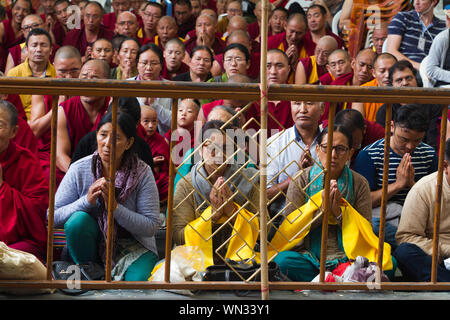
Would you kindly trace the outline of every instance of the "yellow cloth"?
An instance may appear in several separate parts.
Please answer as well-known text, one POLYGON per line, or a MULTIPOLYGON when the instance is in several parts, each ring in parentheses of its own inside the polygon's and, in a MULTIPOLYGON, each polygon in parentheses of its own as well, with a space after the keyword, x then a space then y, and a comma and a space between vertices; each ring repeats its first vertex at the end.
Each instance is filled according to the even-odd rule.
MULTIPOLYGON (((237 207, 239 212, 236 217, 232 234, 229 242, 225 259, 236 261, 255 258, 253 250, 259 235, 259 221, 257 216, 234 203, 235 207, 237 207)), ((185 228, 185 246, 196 247, 200 248, 205 257, 205 268, 214 264, 213 259, 212 226, 211 216, 212 212, 210 206, 198 218, 190 222, 185 228)), ((159 268, 164 264, 161 262, 153 268, 149 281, 151 281, 152 277, 159 268)), ((218 220, 218 224, 224 223, 227 219, 225 216, 218 220)))
MULTIPOLYGON (((24 62, 18 65, 10 70, 7 75, 9 77, 33 77, 32 72, 29 66, 29 61, 27 57, 24 62)), ((22 104, 28 120, 30 119, 31 107, 31 95, 21 94, 20 96, 22 104)), ((54 66, 48 61, 47 68, 45 73, 45 77, 50 77, 54 78, 56 76, 56 72, 54 66)))
POLYGON ((308 84, 313 84, 319 81, 319 77, 317 67, 317 63, 315 55, 310 57, 311 61, 312 69, 308 80, 308 84))
MULTIPOLYGON (((354 259, 358 256, 363 256, 372 262, 376 262, 378 258, 378 238, 374 233, 371 224, 363 217, 344 199, 345 205, 341 207, 342 211, 342 238, 344 250, 347 256, 350 260, 354 259)), ((268 259, 272 258, 277 252, 290 250, 294 247, 309 233, 311 220, 315 211, 321 206, 322 200, 321 191, 319 191, 304 205, 300 208, 292 212, 283 222, 268 247, 268 259), (307 226, 301 234, 296 234, 307 226)), ((388 243, 384 243, 383 252, 383 270, 391 270, 393 267, 391 253, 391 248, 388 243)), ((329 224, 337 224, 336 220, 330 214, 329 219, 329 224)))
MULTIPOLYGON (((245 209, 240 207, 235 202, 235 206, 239 208, 239 212, 236 218, 233 231, 228 246, 225 258, 227 258, 235 261, 239 261, 254 257, 253 249, 259 236, 259 222, 258 217, 245 209)), ((213 246, 211 234, 212 234, 211 207, 208 207, 199 218, 189 223, 185 229, 185 246, 196 246, 202 249, 205 256, 205 268, 213 264, 213 246)), ((223 217, 217 222, 220 224, 225 222, 227 218, 223 217)))

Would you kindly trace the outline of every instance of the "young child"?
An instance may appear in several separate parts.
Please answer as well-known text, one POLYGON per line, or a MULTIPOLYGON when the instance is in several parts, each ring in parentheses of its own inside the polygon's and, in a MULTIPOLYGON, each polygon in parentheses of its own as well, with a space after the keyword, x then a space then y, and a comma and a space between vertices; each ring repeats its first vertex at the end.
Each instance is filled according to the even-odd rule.
POLYGON ((146 135, 144 139, 150 147, 153 157, 155 180, 158 187, 160 202, 166 201, 167 199, 169 180, 169 146, 164 137, 157 132, 158 120, 156 111, 151 106, 145 105, 141 105, 141 125, 145 130, 146 135))
MULTIPOLYGON (((166 140, 170 145, 170 140, 176 141, 176 145, 180 144, 184 139, 188 139, 189 143, 184 143, 176 149, 182 151, 190 148, 194 148, 195 138, 194 128, 194 124, 197 118, 200 109, 200 105, 199 101, 195 99, 188 98, 180 101, 178 106, 177 121, 177 130, 173 133, 169 130, 165 135, 166 140)), ((176 165, 177 164, 181 163, 184 154, 177 154, 179 159, 174 159, 176 165)))

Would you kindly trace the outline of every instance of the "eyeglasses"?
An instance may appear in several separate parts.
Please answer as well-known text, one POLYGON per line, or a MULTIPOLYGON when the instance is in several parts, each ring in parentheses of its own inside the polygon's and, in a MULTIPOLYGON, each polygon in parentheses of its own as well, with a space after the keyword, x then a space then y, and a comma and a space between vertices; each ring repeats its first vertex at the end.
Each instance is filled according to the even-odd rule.
MULTIPOLYGON (((336 155, 341 156, 345 155, 349 150, 349 148, 345 146, 339 145, 335 146, 332 147, 332 148, 336 153, 336 155)), ((324 153, 328 152, 327 151, 327 145, 325 144, 320 144, 319 146, 321 151, 324 153)))
POLYGON ((138 63, 139 65, 145 68, 145 67, 150 66, 153 68, 158 66, 159 64, 160 66, 160 62, 156 61, 143 61, 138 63))
POLYGON ((41 25, 37 23, 34 23, 34 24, 23 26, 21 29, 24 31, 31 30, 39 27, 41 25))
POLYGON ((237 63, 240 63, 245 61, 245 59, 241 57, 237 56, 233 57, 226 57, 224 60, 225 62, 230 63, 233 61, 237 63))

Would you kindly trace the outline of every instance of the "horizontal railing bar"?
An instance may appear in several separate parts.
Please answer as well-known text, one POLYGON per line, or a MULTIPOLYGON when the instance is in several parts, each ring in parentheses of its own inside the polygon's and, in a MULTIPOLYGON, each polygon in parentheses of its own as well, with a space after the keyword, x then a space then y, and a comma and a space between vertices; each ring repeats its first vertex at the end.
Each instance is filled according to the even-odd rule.
MULTIPOLYGON (((126 290, 165 289, 182 290, 180 289, 197 290, 261 290, 261 282, 250 282, 238 281, 228 282, 224 281, 220 282, 197 282, 193 281, 179 282, 160 282, 138 281, 114 281, 110 282, 102 281, 79 281, 79 288, 93 290, 109 290, 122 289, 126 290)), ((431 291, 450 290, 450 282, 441 282, 437 283, 425 282, 390 282, 372 283, 358 282, 336 283, 327 282, 323 283, 317 282, 269 282, 269 286, 271 290, 327 290, 331 291, 340 290, 360 290, 369 291, 373 290, 414 291, 431 291)), ((0 281, 0 288, 29 289, 60 289, 67 288, 67 281, 61 280, 47 281, 49 280, 12 280, 8 281, 0 281)))
MULTIPOLYGON (((78 95, 93 96, 109 96, 118 97, 122 96, 187 98, 210 99, 225 98, 237 100, 260 101, 260 89, 258 84, 254 83, 243 84, 221 83, 204 83, 157 81, 129 81, 102 79, 95 80, 77 79, 52 79, 48 78, 42 79, 12 77, 10 78, 0 78, 0 92, 12 94, 34 94, 63 95, 74 96, 78 95)), ((268 97, 270 101, 289 100, 301 100, 339 102, 344 101, 348 102, 413 103, 441 104, 445 101, 450 104, 450 89, 436 88, 403 88, 381 87, 336 86, 288 85, 272 85, 268 91, 268 97)))

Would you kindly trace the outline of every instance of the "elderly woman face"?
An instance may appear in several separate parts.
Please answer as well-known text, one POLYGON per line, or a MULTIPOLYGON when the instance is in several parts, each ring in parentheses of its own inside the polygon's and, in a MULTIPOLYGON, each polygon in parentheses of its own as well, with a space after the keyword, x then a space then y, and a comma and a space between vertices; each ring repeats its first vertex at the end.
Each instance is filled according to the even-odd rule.
POLYGON ((162 72, 162 67, 159 56, 152 50, 148 50, 140 54, 138 64, 138 70, 141 80, 158 80, 160 76, 161 70, 162 72))
POLYGON ((120 66, 123 68, 131 68, 131 69, 135 68, 137 63, 136 59, 139 48, 139 45, 133 40, 127 40, 123 42, 118 54, 120 66))
MULTIPOLYGON (((351 158, 352 154, 352 146, 350 146, 347 137, 343 133, 339 132, 334 132, 333 134, 332 153, 331 157, 330 170, 332 179, 337 179, 341 174, 344 168, 347 161, 351 158)), ((327 151, 327 140, 328 134, 325 134, 323 138, 321 143, 316 146, 317 150, 317 154, 321 163, 324 168, 326 167, 327 151)))
MULTIPOLYGON (((109 164, 111 160, 112 140, 112 123, 107 121, 98 131, 96 137, 97 138, 98 152, 103 164, 109 164)), ((135 138, 129 138, 125 135, 120 126, 117 126, 116 143, 116 164, 119 164, 125 151, 129 149, 133 144, 135 138)))

